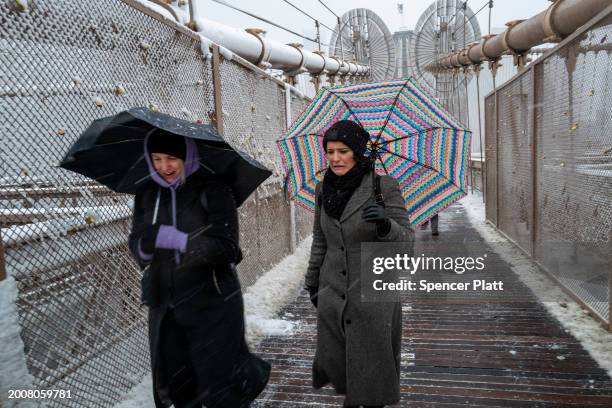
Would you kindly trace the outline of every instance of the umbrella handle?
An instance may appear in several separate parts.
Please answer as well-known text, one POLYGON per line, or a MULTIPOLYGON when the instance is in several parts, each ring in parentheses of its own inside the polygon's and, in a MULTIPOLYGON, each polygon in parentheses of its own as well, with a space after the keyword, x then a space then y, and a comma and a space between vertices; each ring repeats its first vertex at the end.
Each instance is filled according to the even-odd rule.
POLYGON ((380 205, 385 208, 384 198, 381 187, 380 183, 381 177, 376 173, 375 166, 376 160, 378 157, 378 150, 376 149, 371 151, 371 154, 369 158, 371 167, 373 173, 372 182, 373 191, 376 204, 380 205))

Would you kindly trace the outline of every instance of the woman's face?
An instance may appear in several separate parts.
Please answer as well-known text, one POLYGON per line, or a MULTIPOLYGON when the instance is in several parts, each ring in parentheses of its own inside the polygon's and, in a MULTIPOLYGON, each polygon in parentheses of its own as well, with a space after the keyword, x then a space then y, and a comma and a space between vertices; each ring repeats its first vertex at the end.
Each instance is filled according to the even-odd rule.
POLYGON ((161 153, 151 153, 152 159, 155 170, 159 173, 166 182, 171 183, 175 181, 179 177, 180 177, 183 171, 183 160, 167 154, 161 153))
POLYGON ((336 141, 331 141, 327 143, 326 152, 326 157, 332 172, 338 176, 342 176, 344 175, 355 166, 356 162, 354 158, 354 153, 347 145, 342 142, 336 141))

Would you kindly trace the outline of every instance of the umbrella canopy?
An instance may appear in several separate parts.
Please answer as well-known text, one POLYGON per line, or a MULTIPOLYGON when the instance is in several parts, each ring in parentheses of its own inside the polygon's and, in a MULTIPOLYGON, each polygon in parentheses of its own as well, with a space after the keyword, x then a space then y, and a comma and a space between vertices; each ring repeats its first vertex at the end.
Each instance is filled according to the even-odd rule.
POLYGON ((150 179, 149 169, 144 156, 144 138, 157 129, 162 129, 177 137, 186 137, 194 140, 198 148, 200 167, 206 172, 225 178, 230 183, 238 206, 242 204, 246 199, 271 173, 268 169, 247 154, 233 148, 219 135, 214 127, 195 123, 180 119, 145 108, 134 108, 109 117, 95 120, 82 134, 69 150, 59 167, 76 172, 99 182, 119 193, 135 194, 142 184, 150 179))
POLYGON ((421 225, 439 212, 467 194, 467 171, 471 133, 463 124, 441 106, 439 102, 420 87, 414 78, 399 80, 323 88, 278 143, 286 173, 286 185, 289 196, 304 208, 314 208, 316 184, 322 179, 327 166, 322 143, 323 134, 335 122, 341 120, 352 120, 362 125, 371 137, 368 148, 370 156, 375 155, 376 171, 381 174, 388 174, 398 180, 411 223, 417 226, 421 225))

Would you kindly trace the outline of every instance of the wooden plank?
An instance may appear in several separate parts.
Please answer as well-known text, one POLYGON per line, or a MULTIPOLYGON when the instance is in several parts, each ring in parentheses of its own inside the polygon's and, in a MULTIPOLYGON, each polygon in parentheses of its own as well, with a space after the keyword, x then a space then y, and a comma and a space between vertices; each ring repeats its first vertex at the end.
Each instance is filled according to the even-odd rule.
MULTIPOLYGON (((466 303, 455 297, 437 297, 436 302, 422 303, 416 295, 403 305, 403 325, 402 362, 400 375, 401 401, 397 406, 426 407, 503 407, 578 408, 612 406, 612 381, 583 348, 548 312, 514 274, 509 264, 497 258, 483 277, 501 276, 511 289, 511 296, 521 301, 478 302, 466 303)), ((337 406, 342 405, 343 397, 334 395, 330 386, 317 390, 312 389, 312 365, 316 344, 316 315, 306 296, 302 294, 286 308, 284 318, 299 322, 299 329, 294 336, 284 337, 277 336, 266 339, 254 351, 273 364, 269 388, 254 405, 258 407, 337 406)), ((449 245, 464 237, 478 237, 462 210, 445 212, 448 232, 443 229, 437 243, 448 252, 449 245)), ((418 241, 423 242, 431 237, 428 233, 417 231, 418 241)))
POLYGON ((464 397, 490 398, 500 400, 528 402, 530 403, 541 402, 560 404, 575 404, 579 406, 599 405, 608 407, 612 406, 612 396, 608 395, 590 395, 566 394, 535 392, 526 392, 511 390, 496 390, 482 389, 470 387, 463 388, 457 387, 448 387, 432 386, 428 387, 420 386, 403 386, 400 391, 404 393, 430 395, 438 395, 464 397))

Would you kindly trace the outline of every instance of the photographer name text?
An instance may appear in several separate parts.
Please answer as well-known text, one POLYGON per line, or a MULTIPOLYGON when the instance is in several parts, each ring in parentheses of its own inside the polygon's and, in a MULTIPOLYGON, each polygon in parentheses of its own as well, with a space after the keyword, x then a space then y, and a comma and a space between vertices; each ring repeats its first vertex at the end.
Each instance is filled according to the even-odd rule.
POLYGON ((489 281, 482 279, 477 279, 470 282, 433 282, 423 279, 417 282, 404 279, 402 279, 397 282, 385 282, 382 280, 373 280, 373 287, 375 291, 419 291, 427 293, 441 291, 503 291, 503 281, 497 280, 493 281, 489 281))

